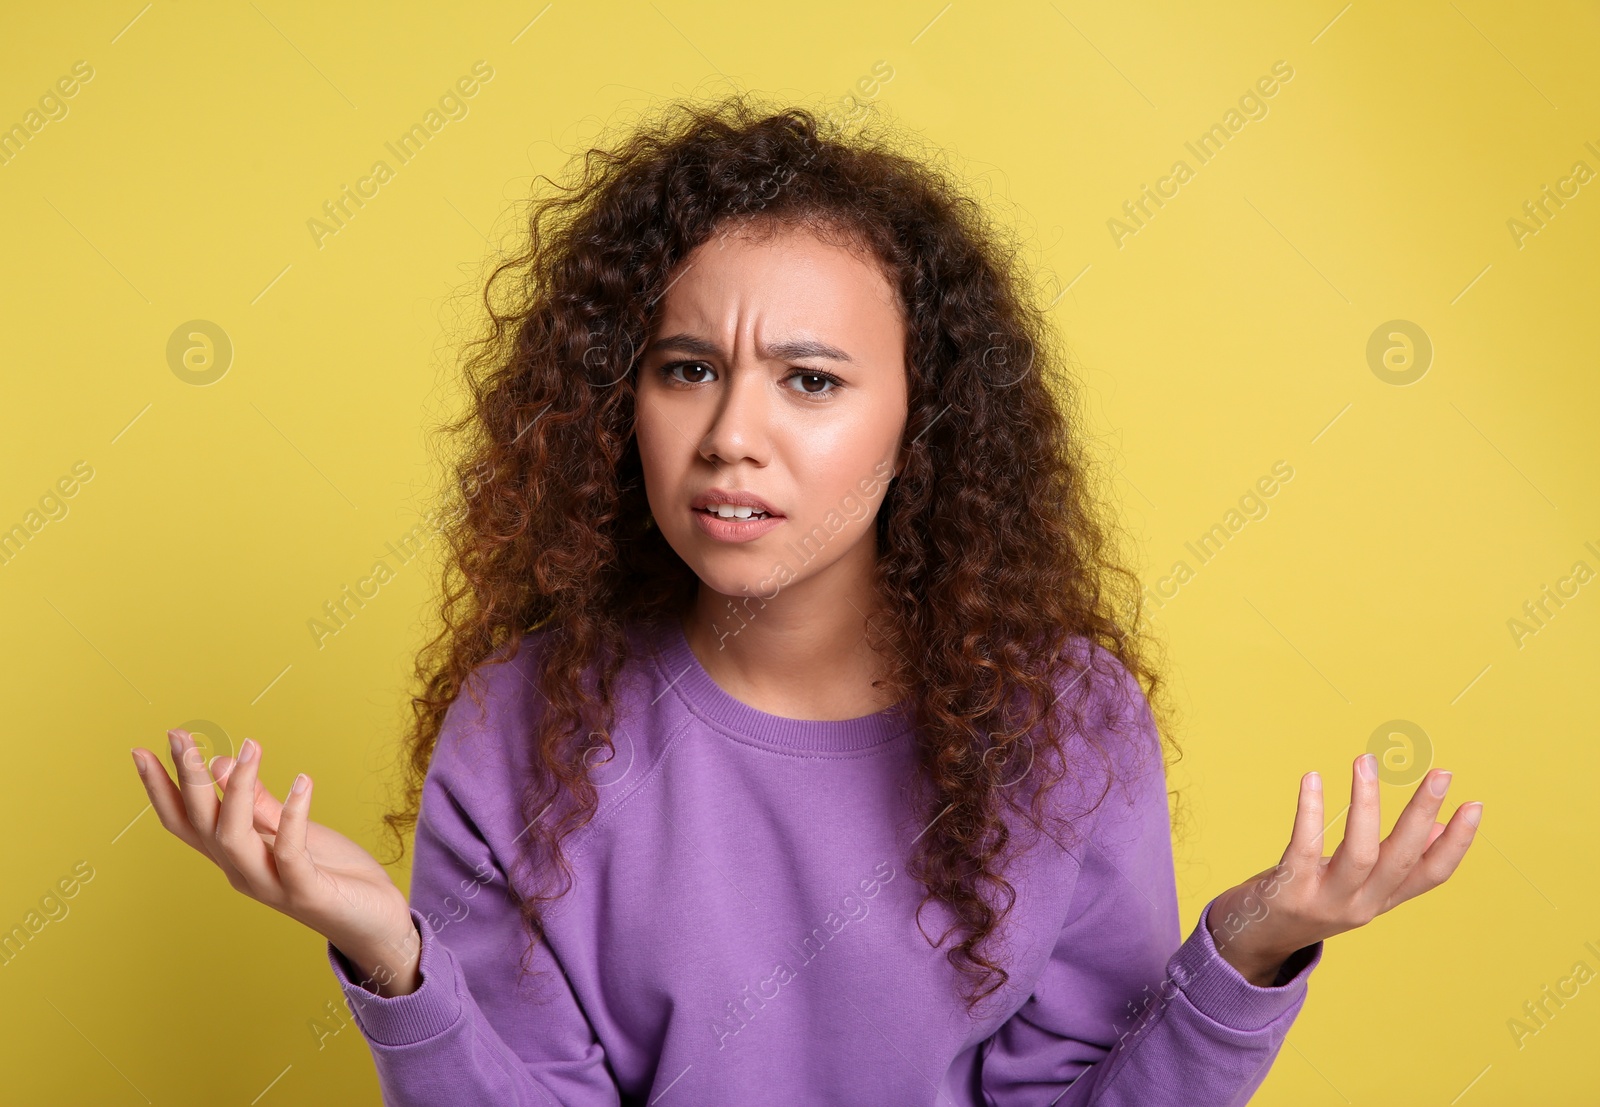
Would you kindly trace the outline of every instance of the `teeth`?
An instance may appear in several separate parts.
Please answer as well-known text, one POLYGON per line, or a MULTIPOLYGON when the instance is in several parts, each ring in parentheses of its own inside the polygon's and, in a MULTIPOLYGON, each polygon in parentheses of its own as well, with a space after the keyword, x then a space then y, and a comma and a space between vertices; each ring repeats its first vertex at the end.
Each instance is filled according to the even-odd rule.
POLYGON ((722 518, 732 518, 747 519, 757 516, 765 518, 766 514, 746 506, 739 506, 723 504, 708 505, 705 509, 708 513, 717 515, 722 518))

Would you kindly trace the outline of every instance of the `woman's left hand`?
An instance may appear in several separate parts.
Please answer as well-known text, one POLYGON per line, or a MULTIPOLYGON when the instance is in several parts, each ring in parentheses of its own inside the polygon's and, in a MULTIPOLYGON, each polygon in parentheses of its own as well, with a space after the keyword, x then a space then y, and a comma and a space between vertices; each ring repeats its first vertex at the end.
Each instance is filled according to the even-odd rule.
POLYGON ((1361 927, 1380 914, 1443 883, 1453 874, 1474 838, 1483 804, 1475 802, 1461 805, 1445 825, 1434 821, 1450 783, 1450 772, 1436 769, 1425 774, 1388 838, 1380 841, 1380 803, 1376 756, 1364 753, 1354 764, 1351 799, 1344 838, 1331 857, 1323 857, 1323 796, 1318 773, 1303 776, 1292 839, 1279 864, 1216 897, 1207 919, 1220 954, 1254 985, 1271 986, 1285 962, 1297 951, 1327 937, 1361 927))

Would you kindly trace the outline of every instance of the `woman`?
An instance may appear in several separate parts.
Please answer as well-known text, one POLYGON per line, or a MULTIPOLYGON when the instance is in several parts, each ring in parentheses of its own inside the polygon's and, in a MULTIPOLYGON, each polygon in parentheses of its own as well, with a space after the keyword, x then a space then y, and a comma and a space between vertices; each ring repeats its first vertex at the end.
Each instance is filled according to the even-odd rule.
POLYGON ((1137 616, 1137 578, 1115 563, 1041 310, 1029 303, 1014 248, 927 159, 831 131, 803 110, 765 114, 738 98, 707 108, 682 107, 585 160, 582 180, 535 209, 527 251, 498 268, 484 297, 493 326, 472 363, 474 405, 454 428, 472 435, 459 468, 442 630, 421 657, 406 801, 388 827, 417 826, 409 901, 365 850, 308 817, 312 788, 302 773, 282 804, 258 782, 259 746, 204 766, 189 734, 171 731, 177 786, 144 750, 133 754, 163 825, 220 866, 234 888, 318 930, 392 1104, 1240 1104, 1259 1085, 1303 1002, 1324 941, 1444 881, 1471 844, 1480 804, 1436 824, 1448 773, 1431 770, 1382 845, 1372 757, 1357 758, 1345 841, 1326 859, 1318 774, 1303 777, 1291 841, 1278 863, 1213 899, 1181 947, 1162 740, 1152 704, 1161 685, 1137 616))

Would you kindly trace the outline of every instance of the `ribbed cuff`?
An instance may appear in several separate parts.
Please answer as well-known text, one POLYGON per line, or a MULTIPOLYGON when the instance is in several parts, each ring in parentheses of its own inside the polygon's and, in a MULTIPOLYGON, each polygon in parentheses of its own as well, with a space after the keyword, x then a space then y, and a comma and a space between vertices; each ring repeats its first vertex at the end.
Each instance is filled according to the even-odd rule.
POLYGON ((331 942, 327 943, 328 961, 362 1032, 372 1042, 381 1046, 400 1047, 418 1044, 447 1030, 460 1019, 463 1006, 455 981, 455 967, 422 914, 412 907, 410 914, 421 939, 419 966, 421 980, 417 991, 401 996, 380 996, 357 983, 355 968, 331 942))
POLYGON ((1226 1027, 1248 1032, 1264 1029, 1302 1001, 1307 991, 1307 978, 1323 956, 1322 940, 1296 951, 1286 962, 1277 986, 1262 987, 1249 981, 1219 953, 1207 921, 1214 898, 1203 910, 1194 932, 1168 963, 1169 976, 1199 1011, 1226 1027))

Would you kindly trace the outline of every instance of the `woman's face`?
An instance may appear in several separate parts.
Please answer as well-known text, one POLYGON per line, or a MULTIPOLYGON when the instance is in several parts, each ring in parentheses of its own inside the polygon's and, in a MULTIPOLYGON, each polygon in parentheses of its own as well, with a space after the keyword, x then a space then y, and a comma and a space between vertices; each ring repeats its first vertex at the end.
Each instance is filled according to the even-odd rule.
POLYGON ((899 473, 901 440, 907 414, 904 326, 889 284, 877 268, 846 247, 832 245, 801 229, 782 229, 757 238, 737 231, 715 236, 689 254, 671 276, 654 332, 638 366, 636 430, 649 506, 663 537, 709 588, 724 596, 775 598, 780 591, 835 599, 857 594, 877 558, 873 522, 890 480, 899 473), (702 509, 703 503, 737 501, 740 493, 756 497, 775 514, 768 520, 721 519, 702 509))

